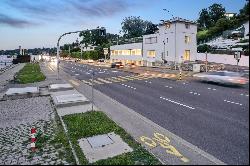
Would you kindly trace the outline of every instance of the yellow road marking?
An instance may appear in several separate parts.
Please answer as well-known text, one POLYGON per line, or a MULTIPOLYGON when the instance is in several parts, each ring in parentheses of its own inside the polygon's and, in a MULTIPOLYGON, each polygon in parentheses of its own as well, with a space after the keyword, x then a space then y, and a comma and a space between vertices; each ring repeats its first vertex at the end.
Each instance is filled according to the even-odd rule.
POLYGON ((114 79, 121 81, 127 81, 127 80, 115 77, 111 77, 114 79))
POLYGON ((166 149, 166 153, 173 155, 177 157, 182 161, 185 163, 189 162, 189 159, 183 156, 174 146, 170 145, 170 139, 166 136, 162 134, 158 133, 154 133, 154 137, 152 139, 145 136, 141 136, 140 139, 140 140, 148 146, 154 148, 157 146, 157 142, 162 148, 166 149))
POLYGON ((80 80, 84 83, 90 85, 92 85, 92 83, 85 80, 80 80))
POLYGON ((116 80, 112 78, 105 78, 108 80, 114 82, 121 82, 118 80, 116 80))
POLYGON ((106 83, 112 83, 112 82, 105 80, 101 78, 97 78, 98 80, 103 82, 106 83))
POLYGON ((73 80, 69 80, 71 83, 77 86, 81 85, 77 82, 73 80))
POLYGON ((96 80, 93 80, 94 83, 99 84, 105 84, 101 82, 96 80))
POLYGON ((133 80, 133 79, 121 76, 117 76, 119 77, 126 80, 133 80))

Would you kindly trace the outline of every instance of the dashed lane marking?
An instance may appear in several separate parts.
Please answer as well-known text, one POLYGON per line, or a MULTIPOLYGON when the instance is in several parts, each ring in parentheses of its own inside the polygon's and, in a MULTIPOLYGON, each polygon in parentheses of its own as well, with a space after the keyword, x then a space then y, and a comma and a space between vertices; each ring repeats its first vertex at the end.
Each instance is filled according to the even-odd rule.
POLYGON ((168 86, 164 86, 167 88, 173 89, 172 88, 174 87, 168 86))
POLYGON ((238 105, 242 106, 242 104, 240 103, 235 102, 227 100, 224 100, 224 102, 225 102, 238 105))
POLYGON ((162 97, 159 98, 170 102, 184 107, 194 110, 195 108, 181 103, 175 101, 162 97))
POLYGON ((191 94, 200 96, 200 94, 199 93, 190 91, 189 93, 191 94))
POLYGON ((129 88, 136 90, 136 88, 122 83, 121 85, 126 87, 129 88))

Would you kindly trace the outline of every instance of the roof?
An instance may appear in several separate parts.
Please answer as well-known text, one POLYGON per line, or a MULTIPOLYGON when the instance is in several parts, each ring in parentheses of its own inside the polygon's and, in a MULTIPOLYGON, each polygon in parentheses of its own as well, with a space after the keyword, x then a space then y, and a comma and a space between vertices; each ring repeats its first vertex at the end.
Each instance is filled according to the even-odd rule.
MULTIPOLYGON (((168 20, 164 20, 164 23, 173 23, 177 22, 182 23, 197 24, 196 22, 185 19, 179 17, 175 17, 172 19, 168 20)), ((161 22, 159 25, 163 25, 161 22)))

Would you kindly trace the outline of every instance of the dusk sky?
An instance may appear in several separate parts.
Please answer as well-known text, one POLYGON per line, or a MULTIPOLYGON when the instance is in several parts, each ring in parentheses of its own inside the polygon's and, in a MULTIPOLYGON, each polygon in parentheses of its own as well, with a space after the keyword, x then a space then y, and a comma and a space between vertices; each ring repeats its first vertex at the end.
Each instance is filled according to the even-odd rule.
MULTIPOLYGON (((108 33, 118 33, 121 28, 122 19, 128 16, 141 16, 142 19, 150 21, 154 23, 158 23, 163 19, 170 19, 171 15, 162 10, 165 8, 172 12, 174 16, 196 21, 198 18, 199 13, 202 8, 206 8, 214 3, 220 3, 225 7, 227 12, 233 12, 238 13, 240 9, 244 6, 247 0, 0 0, 0 50, 13 49, 17 49, 20 44, 24 48, 55 47, 59 36, 65 32, 95 28, 98 26, 106 27, 108 33)), ((63 38, 61 44, 67 43, 75 41, 78 35, 71 35, 63 38)))

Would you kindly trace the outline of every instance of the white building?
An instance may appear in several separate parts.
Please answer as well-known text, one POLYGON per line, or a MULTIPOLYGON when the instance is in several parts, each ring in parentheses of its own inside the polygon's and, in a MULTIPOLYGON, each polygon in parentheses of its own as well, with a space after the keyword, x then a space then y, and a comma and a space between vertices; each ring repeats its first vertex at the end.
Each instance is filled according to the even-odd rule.
POLYGON ((244 37, 245 39, 249 39, 249 21, 247 21, 247 22, 243 24, 245 30, 244 33, 244 37))
POLYGON ((193 22, 184 19, 178 18, 173 18, 175 19, 166 21, 158 26, 159 31, 154 34, 146 35, 143 36, 143 43, 136 43, 120 45, 110 46, 111 54, 110 58, 111 62, 120 61, 125 64, 132 62, 136 63, 137 65, 152 66, 156 65, 157 63, 170 62, 174 62, 179 63, 183 61, 193 61, 196 59, 197 47, 196 39, 197 29, 197 25, 193 22))

